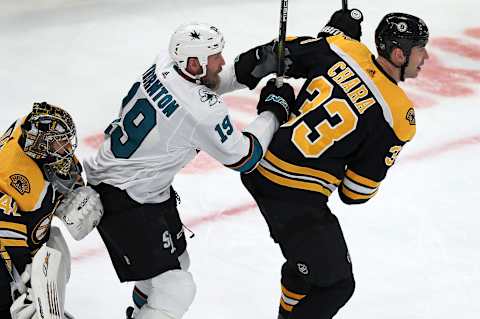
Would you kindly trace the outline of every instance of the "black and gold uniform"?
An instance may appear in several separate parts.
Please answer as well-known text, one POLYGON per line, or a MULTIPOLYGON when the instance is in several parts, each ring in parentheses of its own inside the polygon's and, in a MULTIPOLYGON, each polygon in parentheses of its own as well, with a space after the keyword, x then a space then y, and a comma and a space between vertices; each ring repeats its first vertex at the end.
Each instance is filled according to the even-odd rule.
POLYGON ((36 103, 30 115, 15 122, 4 134, 0 139, 0 252, 1 256, 0 265, 0 318, 10 318, 11 294, 11 285, 14 271, 21 275, 27 264, 32 263, 32 258, 40 247, 49 240, 51 221, 54 213, 63 196, 59 189, 60 185, 68 187, 83 184, 80 173, 81 167, 76 158, 65 155, 57 154, 57 158, 53 159, 49 157, 54 153, 46 149, 53 144, 58 145, 64 141, 73 154, 74 146, 70 144, 69 137, 75 136, 75 130, 70 116, 62 110, 44 103, 36 103), (64 168, 75 173, 71 182, 65 174, 64 179, 58 179, 58 168, 64 168), (39 154, 34 160, 29 154, 39 154), (52 172, 49 179, 46 172, 52 172), (51 136, 59 138, 54 140, 51 136))
POLYGON ((330 318, 347 302, 354 290, 354 283, 348 251, 338 220, 327 207, 328 198, 337 188, 342 201, 348 204, 364 203, 375 195, 389 168, 393 165, 403 146, 415 136, 415 118, 413 104, 393 79, 383 70, 367 47, 357 41, 341 35, 324 38, 298 38, 286 43, 293 63, 287 73, 290 77, 307 78, 296 100, 294 116, 276 132, 263 160, 252 173, 242 175, 242 181, 254 198, 267 222, 273 239, 278 242, 287 261, 282 268, 282 296, 280 312, 286 319, 295 309, 297 318, 330 318), (315 307, 296 307, 309 303, 319 305, 315 307), (316 309, 314 317, 307 314, 312 309, 316 309))
POLYGON ((0 251, 2 258, 0 265, 0 278, 1 282, 0 289, 1 301, 0 310, 9 311, 10 303, 10 286, 12 267, 14 266, 20 275, 23 271, 26 265, 30 263, 34 254, 49 239, 50 226, 54 210, 59 201, 59 197, 55 193, 51 184, 45 179, 41 170, 35 161, 26 155, 19 143, 22 135, 21 125, 22 119, 10 127, 0 142, 0 251))

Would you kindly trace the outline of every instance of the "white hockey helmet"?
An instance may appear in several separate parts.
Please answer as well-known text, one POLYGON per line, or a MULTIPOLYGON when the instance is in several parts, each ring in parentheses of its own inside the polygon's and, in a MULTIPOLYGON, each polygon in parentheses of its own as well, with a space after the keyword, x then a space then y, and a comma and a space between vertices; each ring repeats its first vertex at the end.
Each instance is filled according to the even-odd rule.
POLYGON ((190 78, 197 80, 206 75, 208 59, 209 56, 222 52, 225 44, 223 34, 214 26, 203 23, 190 23, 179 26, 171 37, 169 47, 169 54, 181 71, 190 78), (203 70, 202 74, 196 75, 192 74, 187 71, 187 66, 188 58, 192 57, 197 58, 203 70))

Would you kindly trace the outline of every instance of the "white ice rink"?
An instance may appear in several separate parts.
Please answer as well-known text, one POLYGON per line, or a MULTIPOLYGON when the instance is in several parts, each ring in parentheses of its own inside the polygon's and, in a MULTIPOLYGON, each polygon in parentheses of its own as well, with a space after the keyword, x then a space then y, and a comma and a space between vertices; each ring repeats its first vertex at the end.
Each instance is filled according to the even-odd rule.
MULTIPOLYGON (((423 17, 431 29, 430 59, 426 63, 422 77, 404 84, 416 103, 417 135, 413 142, 406 147, 376 196, 369 203, 359 206, 346 206, 340 202, 336 193, 331 197, 330 206, 341 222, 352 258, 357 286, 354 296, 335 318, 343 319, 384 318, 401 319, 471 319, 480 317, 480 218, 478 185, 480 148, 480 41, 479 2, 474 0, 370 1, 350 0, 350 6, 360 8, 365 16, 363 41, 373 50, 373 31, 380 18, 387 12, 404 11, 423 17)), ((15 119, 29 112, 33 101, 45 101, 63 106, 74 115, 80 138, 79 157, 84 158, 94 153, 94 139, 116 116, 121 100, 135 80, 153 60, 158 50, 166 47, 172 30, 179 24, 190 21, 204 21, 217 25, 226 37, 225 57, 230 62, 240 52, 276 37, 280 1, 176 0, 0 0, 0 132, 15 119)), ((212 163, 203 155, 176 178, 174 184, 182 199, 180 208, 183 219, 197 235, 188 241, 193 273, 198 285, 198 294, 185 319, 202 318, 215 319, 276 318, 279 296, 279 273, 282 257, 276 245, 270 240, 265 223, 235 173, 212 163)), ((124 309, 131 304, 131 285, 119 283, 96 230, 83 241, 75 242, 67 235, 73 255, 72 276, 67 289, 67 309, 78 318, 124 319, 124 309)), ((296 0, 289 3, 288 35, 316 35, 333 11, 340 7, 340 1, 296 0)), ((256 92, 241 91, 228 96, 233 116, 240 124, 248 122, 255 112, 256 92)))

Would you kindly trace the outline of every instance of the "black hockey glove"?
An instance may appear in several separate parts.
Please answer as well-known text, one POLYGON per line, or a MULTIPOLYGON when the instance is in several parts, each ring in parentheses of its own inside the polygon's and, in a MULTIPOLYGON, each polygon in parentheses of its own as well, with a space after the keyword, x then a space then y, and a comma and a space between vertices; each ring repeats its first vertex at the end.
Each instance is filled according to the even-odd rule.
MULTIPOLYGON (((275 72, 277 68, 276 42, 273 41, 253 48, 239 55, 235 60, 234 64, 236 77, 238 82, 245 85, 250 89, 254 89, 262 78, 275 72)), ((285 51, 285 71, 287 71, 292 62, 288 57, 288 48, 285 51)))
POLYGON ((333 13, 329 21, 322 30, 318 33, 317 37, 326 37, 343 33, 345 35, 356 40, 360 41, 362 33, 361 28, 361 23, 363 20, 363 15, 360 10, 356 9, 349 9, 345 11, 341 9, 333 13))
POLYGON ((261 91, 260 98, 257 107, 257 113, 259 114, 265 111, 271 111, 275 116, 278 120, 281 125, 287 121, 289 117, 290 113, 290 108, 294 105, 295 101, 295 95, 292 87, 288 83, 284 83, 280 88, 277 88, 275 84, 275 79, 270 79, 267 83, 265 87, 261 91))

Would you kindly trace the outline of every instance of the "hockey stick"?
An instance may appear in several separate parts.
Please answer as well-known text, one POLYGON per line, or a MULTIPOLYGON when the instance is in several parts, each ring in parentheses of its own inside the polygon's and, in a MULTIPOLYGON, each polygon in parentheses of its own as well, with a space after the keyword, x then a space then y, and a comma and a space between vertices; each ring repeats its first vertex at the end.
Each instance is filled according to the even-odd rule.
POLYGON ((342 9, 344 12, 348 10, 348 3, 347 1, 349 0, 342 0, 342 9))
POLYGON ((285 52, 286 30, 287 19, 288 7, 288 0, 281 0, 280 16, 279 33, 277 48, 277 53, 278 59, 276 77, 276 87, 282 87, 283 83, 285 68, 285 52))
POLYGON ((11 270, 8 269, 7 262, 4 257, 3 254, 0 254, 1 258, 0 262, 2 262, 5 264, 5 268, 9 274, 12 280, 11 282, 12 290, 21 295, 22 294, 27 291, 27 288, 21 279, 21 277, 13 264, 11 270))

